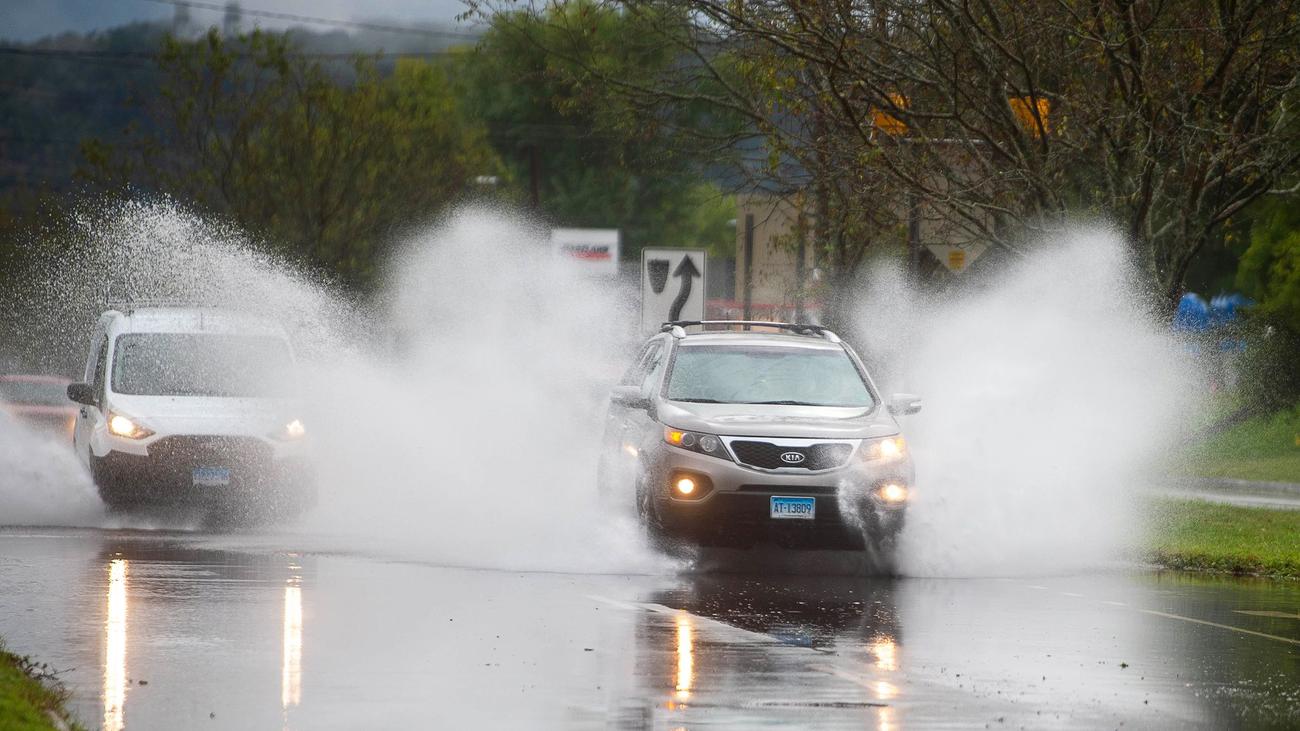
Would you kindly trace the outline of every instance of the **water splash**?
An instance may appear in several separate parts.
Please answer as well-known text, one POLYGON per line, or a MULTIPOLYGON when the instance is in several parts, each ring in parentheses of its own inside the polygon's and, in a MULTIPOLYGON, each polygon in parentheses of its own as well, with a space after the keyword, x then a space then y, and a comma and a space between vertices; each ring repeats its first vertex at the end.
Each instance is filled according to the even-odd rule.
POLYGON ((287 327, 301 360, 301 390, 319 474, 320 504, 296 526, 323 548, 377 550, 447 564, 573 571, 633 570, 654 564, 630 520, 598 510, 594 480, 605 395, 625 365, 632 310, 617 287, 592 281, 551 253, 546 234, 525 220, 492 210, 464 210, 405 242, 391 263, 385 285, 368 307, 344 296, 329 280, 296 265, 242 232, 165 201, 133 201, 77 210, 62 253, 48 268, 44 283, 28 294, 28 310, 42 314, 42 336, 65 362, 81 361, 91 324, 104 308, 105 296, 197 302, 273 317, 287 327))
POLYGON ((883 367, 877 377, 887 391, 914 391, 926 397, 923 413, 903 420, 918 467, 918 486, 901 543, 900 562, 905 574, 935 576, 998 575, 1082 570, 1114 563, 1141 539, 1139 498, 1200 400, 1200 389, 1180 344, 1143 305, 1120 238, 1105 230, 1081 230, 1048 242, 979 289, 930 300, 915 295, 897 269, 878 270, 865 283, 859 343, 883 367))

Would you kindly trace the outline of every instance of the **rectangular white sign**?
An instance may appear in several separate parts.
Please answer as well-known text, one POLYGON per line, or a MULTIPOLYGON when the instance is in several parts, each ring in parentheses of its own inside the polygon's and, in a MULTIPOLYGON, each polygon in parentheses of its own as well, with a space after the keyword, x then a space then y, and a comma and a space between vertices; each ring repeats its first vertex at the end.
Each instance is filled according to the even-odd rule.
POLYGON ((642 329, 648 332, 658 330, 664 322, 676 320, 700 320, 704 318, 707 253, 701 249, 659 248, 642 249, 641 283, 642 301, 642 329))
POLYGON ((557 228, 551 230, 551 240, 554 251, 581 264, 584 271, 588 271, 594 275, 612 278, 617 277, 620 252, 620 233, 618 229, 595 229, 557 228))

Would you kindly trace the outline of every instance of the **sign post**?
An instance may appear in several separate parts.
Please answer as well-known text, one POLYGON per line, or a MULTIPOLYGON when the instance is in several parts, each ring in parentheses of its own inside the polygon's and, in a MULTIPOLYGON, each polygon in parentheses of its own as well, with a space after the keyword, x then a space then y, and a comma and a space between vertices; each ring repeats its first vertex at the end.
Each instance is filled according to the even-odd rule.
POLYGON ((663 322, 677 320, 700 320, 704 318, 707 253, 701 249, 659 248, 642 249, 641 283, 642 303, 642 330, 649 332, 658 330, 663 322))

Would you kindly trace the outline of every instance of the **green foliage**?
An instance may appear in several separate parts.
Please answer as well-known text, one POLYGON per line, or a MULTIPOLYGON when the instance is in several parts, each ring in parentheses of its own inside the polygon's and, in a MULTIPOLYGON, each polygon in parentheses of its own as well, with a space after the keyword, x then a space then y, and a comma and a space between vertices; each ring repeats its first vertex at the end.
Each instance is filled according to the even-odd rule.
POLYGON ((633 96, 601 79, 616 78, 633 82, 675 62, 676 48, 634 42, 675 23, 684 25, 680 18, 666 14, 637 15, 614 12, 607 7, 583 0, 552 5, 541 15, 525 11, 495 13, 477 49, 458 58, 456 77, 467 108, 488 125, 493 143, 511 171, 509 195, 521 203, 530 201, 533 170, 537 173, 539 213, 559 225, 622 228, 625 257, 635 258, 643 246, 703 246, 719 253, 734 250, 734 229, 726 224, 736 215, 730 199, 703 181, 699 163, 673 133, 682 121, 677 115, 695 113, 691 107, 646 108, 633 96))
POLYGON ((1237 276, 1237 286, 1258 302, 1257 311, 1262 315, 1295 331, 1300 333, 1300 207, 1295 200, 1289 198, 1270 202, 1256 219, 1252 228, 1250 245, 1241 259, 1237 276))
POLYGON ((1237 507, 1196 501, 1158 501, 1150 517, 1150 555, 1157 563, 1173 568, 1217 571, 1239 574, 1256 574, 1300 578, 1300 511, 1237 507))
POLYGON ((1258 207, 1251 229, 1250 244, 1240 261, 1236 281, 1237 286, 1257 303, 1248 314, 1247 341, 1248 347, 1242 381, 1242 397, 1256 413, 1266 413, 1291 406, 1300 400, 1300 258, 1300 210, 1292 198, 1271 200, 1258 207))
POLYGON ((1300 483, 1300 404, 1274 412, 1254 417, 1214 435, 1191 451, 1188 466, 1191 472, 1201 476, 1300 483))
POLYGON ((498 174, 500 167, 483 130, 464 114, 445 69, 417 60, 400 60, 391 74, 381 75, 373 59, 358 57, 342 75, 296 53, 287 36, 260 32, 229 39, 214 31, 194 42, 166 38, 158 62, 164 76, 150 123, 126 146, 91 142, 83 146, 90 178, 111 191, 129 186, 194 201, 284 248, 292 255, 362 285, 370 281, 395 228, 435 216, 470 188, 475 176, 498 174))
POLYGON ((21 656, 5 651, 0 643, 0 728, 16 731, 43 731, 55 729, 52 717, 73 728, 82 728, 74 723, 70 723, 70 716, 63 706, 67 696, 56 675, 46 664, 37 662, 26 656, 21 656))

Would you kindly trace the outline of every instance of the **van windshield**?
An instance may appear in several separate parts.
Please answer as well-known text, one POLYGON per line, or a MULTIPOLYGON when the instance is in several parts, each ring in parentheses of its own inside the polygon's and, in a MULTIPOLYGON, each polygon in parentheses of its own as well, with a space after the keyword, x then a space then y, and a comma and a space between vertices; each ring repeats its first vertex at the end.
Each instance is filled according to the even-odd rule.
POLYGON ((279 337, 229 334, 157 333, 138 333, 119 336, 115 342, 111 387, 114 392, 131 395, 234 397, 258 397, 282 395, 291 371, 292 359, 287 342, 279 337))
POLYGON ((734 345, 684 345, 677 351, 667 391, 668 400, 708 403, 793 405, 870 408, 874 401, 861 374, 846 352, 839 350, 778 346, 734 345))

